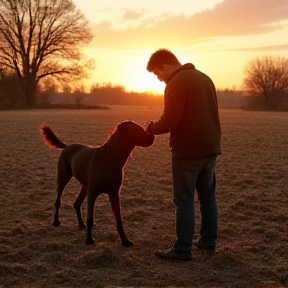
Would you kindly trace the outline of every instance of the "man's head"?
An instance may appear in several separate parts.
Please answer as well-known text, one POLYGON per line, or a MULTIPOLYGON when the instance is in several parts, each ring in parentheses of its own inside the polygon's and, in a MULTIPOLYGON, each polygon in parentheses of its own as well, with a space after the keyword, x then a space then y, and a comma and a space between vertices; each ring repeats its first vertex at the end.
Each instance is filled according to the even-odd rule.
POLYGON ((162 48, 153 53, 150 58, 147 65, 147 69, 149 72, 153 72, 158 78, 159 80, 164 82, 167 83, 167 82, 170 78, 170 77, 174 72, 176 70, 181 66, 181 64, 177 58, 172 52, 167 49, 162 48))

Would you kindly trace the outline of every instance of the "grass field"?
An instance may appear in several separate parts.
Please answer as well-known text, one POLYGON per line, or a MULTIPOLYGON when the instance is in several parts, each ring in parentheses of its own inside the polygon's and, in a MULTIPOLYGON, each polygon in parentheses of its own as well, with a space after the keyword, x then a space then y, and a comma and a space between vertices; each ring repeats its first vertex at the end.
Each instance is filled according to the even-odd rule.
MULTIPOLYGON (((60 110, 0 111, 0 288, 18 287, 143 287, 288 287, 288 113, 252 112, 238 110, 220 109, 223 137, 223 155, 218 158, 217 171, 217 194, 219 210, 219 246, 216 255, 210 256, 194 250, 192 262, 168 262, 157 259, 154 255, 155 250, 170 248, 175 240, 175 208, 172 201, 170 155, 168 144, 168 135, 157 136, 155 143, 150 149, 136 148, 126 167, 124 183, 121 194, 123 219, 127 234, 136 245, 132 248, 121 247, 107 196, 102 195, 97 199, 95 207, 95 223, 93 234, 97 243, 93 246, 84 245, 85 231, 80 231, 73 208, 73 203, 80 187, 76 181, 71 182, 64 194, 60 213, 61 227, 52 227, 54 208, 58 151, 49 149, 43 142, 39 133, 39 124, 47 122, 63 140, 69 143, 79 142, 90 145, 98 145, 105 142, 110 132, 121 120, 130 119, 142 124, 146 120, 157 119, 161 113, 161 107, 111 107, 110 110, 60 110)), ((199 208, 196 200, 196 225, 199 230, 199 208)), ((86 212, 85 201, 83 212, 85 218, 86 212)))

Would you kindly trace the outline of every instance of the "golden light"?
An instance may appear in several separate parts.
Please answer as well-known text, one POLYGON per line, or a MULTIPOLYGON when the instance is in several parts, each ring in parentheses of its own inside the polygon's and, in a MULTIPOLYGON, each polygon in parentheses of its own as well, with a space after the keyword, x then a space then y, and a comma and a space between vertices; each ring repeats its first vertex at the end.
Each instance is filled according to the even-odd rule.
POLYGON ((126 90, 131 91, 147 92, 147 91, 151 92, 155 94, 159 94, 163 95, 164 94, 165 84, 159 81, 156 76, 152 73, 148 72, 146 69, 147 61, 139 61, 139 58, 137 63, 135 60, 128 64, 127 62, 127 68, 123 72, 123 74, 126 90))
POLYGON ((86 87, 96 83, 110 83, 113 85, 119 85, 124 86, 127 91, 144 92, 151 92, 155 94, 164 94, 165 84, 159 81, 153 73, 149 73, 146 69, 147 63, 150 56, 150 52, 144 51, 139 51, 131 50, 133 51, 122 50, 118 51, 104 50, 100 51, 92 48, 85 49, 84 53, 89 57, 94 57, 96 64, 96 68, 92 73, 91 78, 85 82, 86 87))

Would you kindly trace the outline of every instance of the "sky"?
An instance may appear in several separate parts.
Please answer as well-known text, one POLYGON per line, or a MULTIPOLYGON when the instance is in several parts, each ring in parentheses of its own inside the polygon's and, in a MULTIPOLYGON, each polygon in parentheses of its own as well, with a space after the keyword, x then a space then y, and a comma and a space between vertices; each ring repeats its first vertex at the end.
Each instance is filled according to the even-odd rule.
POLYGON ((211 77, 217 89, 241 89, 242 84, 245 77, 245 67, 253 59, 268 55, 274 55, 288 57, 288 0, 128 0, 73 0, 77 8, 81 10, 90 22, 93 39, 83 51, 86 56, 95 60, 95 69, 92 73, 90 79, 82 83, 88 87, 96 83, 110 83, 114 85, 123 85, 127 91, 151 92, 163 94, 166 85, 160 82, 153 73, 149 73, 146 69, 147 63, 151 54, 160 48, 166 48, 172 51, 182 64, 192 63, 200 70, 211 77))

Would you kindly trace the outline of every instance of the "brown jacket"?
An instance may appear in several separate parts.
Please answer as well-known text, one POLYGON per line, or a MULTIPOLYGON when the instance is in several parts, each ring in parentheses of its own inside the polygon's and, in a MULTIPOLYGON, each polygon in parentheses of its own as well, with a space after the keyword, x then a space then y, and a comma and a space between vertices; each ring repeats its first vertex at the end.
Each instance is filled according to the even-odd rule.
POLYGON ((148 126, 148 132, 155 135, 164 134, 170 131, 170 139, 169 144, 173 158, 185 159, 188 158, 194 158, 221 154, 221 130, 218 111, 218 107, 215 87, 212 81, 208 76, 196 69, 193 64, 189 63, 181 66, 177 71, 175 71, 166 85, 164 98, 165 104, 163 113, 159 120, 148 126))

